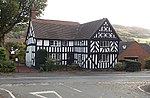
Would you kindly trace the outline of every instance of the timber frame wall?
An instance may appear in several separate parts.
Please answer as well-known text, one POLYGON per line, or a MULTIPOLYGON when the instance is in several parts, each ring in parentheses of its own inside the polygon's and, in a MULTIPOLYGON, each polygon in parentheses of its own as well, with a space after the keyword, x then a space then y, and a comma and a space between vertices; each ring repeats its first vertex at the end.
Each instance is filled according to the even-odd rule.
POLYGON ((37 65, 35 64, 36 60, 35 59, 36 53, 39 49, 43 49, 47 50, 49 56, 50 56, 55 59, 56 59, 59 64, 65 64, 63 65, 70 64, 74 64, 72 63, 79 64, 82 68, 91 69, 109 69, 114 67, 115 61, 116 63, 118 59, 119 47, 119 43, 120 41, 116 33, 114 33, 115 31, 109 22, 110 21, 105 21, 99 28, 91 37, 90 39, 73 39, 69 40, 59 39, 45 39, 35 38, 34 32, 32 26, 30 26, 28 35, 27 36, 26 41, 30 42, 30 44, 27 44, 27 48, 26 55, 31 55, 27 53, 29 53, 29 50, 31 50, 32 56, 33 57, 31 57, 33 61, 30 63, 33 63, 33 66, 37 65), (33 40, 33 42, 32 43, 28 40, 32 38, 33 40), (31 46, 33 48, 28 50, 29 46, 31 46))

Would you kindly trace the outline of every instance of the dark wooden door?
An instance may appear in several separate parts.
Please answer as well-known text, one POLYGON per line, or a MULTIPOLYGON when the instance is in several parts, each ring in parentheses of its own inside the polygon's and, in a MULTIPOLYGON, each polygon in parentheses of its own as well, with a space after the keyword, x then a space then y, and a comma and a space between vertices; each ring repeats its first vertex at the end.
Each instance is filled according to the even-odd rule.
POLYGON ((73 64, 74 62, 74 54, 72 53, 67 53, 67 64, 73 64))

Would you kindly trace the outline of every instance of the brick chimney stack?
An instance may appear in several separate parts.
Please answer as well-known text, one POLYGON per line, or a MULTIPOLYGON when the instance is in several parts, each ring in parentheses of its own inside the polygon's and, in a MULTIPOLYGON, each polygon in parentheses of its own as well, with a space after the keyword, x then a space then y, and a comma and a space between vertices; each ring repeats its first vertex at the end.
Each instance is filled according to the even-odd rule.
POLYGON ((31 9, 31 19, 36 19, 36 10, 33 2, 31 9))

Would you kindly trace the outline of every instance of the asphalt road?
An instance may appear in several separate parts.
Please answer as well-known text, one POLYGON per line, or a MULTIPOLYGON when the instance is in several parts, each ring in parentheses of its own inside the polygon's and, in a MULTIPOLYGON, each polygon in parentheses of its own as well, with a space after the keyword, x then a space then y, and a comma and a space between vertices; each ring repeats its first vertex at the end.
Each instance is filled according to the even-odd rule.
POLYGON ((122 72, 124 73, 104 72, 68 72, 54 72, 52 73, 26 73, 3 75, 0 76, 0 91, 4 97, 5 98, 150 98, 150 95, 137 88, 141 86, 141 85, 150 84, 150 72, 138 72, 130 73, 122 72), (5 94, 3 93, 1 92, 5 92, 5 94))

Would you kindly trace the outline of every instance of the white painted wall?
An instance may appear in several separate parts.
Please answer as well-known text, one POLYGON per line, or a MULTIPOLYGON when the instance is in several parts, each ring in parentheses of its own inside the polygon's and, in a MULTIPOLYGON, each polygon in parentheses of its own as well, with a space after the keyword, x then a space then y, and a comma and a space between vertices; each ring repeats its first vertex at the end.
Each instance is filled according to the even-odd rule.
POLYGON ((32 65, 35 66, 35 52, 34 54, 35 50, 35 45, 32 44, 35 44, 36 40, 34 38, 35 36, 32 25, 32 21, 30 24, 30 29, 28 35, 27 34, 26 45, 27 45, 25 58, 26 64, 28 67, 31 67, 32 65))
POLYGON ((26 50, 27 54, 26 52, 26 58, 25 56, 26 60, 26 64, 28 67, 35 66, 35 53, 32 52, 35 52, 35 46, 28 46, 26 50))

